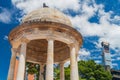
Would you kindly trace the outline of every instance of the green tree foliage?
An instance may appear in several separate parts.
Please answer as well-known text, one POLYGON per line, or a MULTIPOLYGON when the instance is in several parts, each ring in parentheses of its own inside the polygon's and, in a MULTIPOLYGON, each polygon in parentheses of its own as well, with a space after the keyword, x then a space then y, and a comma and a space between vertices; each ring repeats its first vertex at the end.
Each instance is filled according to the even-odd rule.
POLYGON ((37 64, 32 63, 28 62, 26 62, 26 70, 28 73, 29 74, 36 74, 37 75, 37 79, 36 80, 40 79, 39 78, 39 69, 40 71, 39 67, 41 67, 37 64))
MULTIPOLYGON (((60 80, 60 67, 58 66, 54 68, 54 80, 60 80)), ((70 80, 70 65, 69 67, 65 67, 64 70, 65 76, 65 80, 70 80)))
POLYGON ((54 80, 60 80, 60 71, 59 64, 58 66, 54 68, 54 80))
POLYGON ((90 60, 86 61, 79 61, 78 63, 78 67, 79 73, 81 77, 82 78, 83 78, 87 80, 112 80, 112 76, 111 76, 110 72, 109 72, 105 70, 104 70, 103 66, 100 65, 95 63, 93 60, 90 60))
MULTIPOLYGON (((87 61, 79 61, 78 64, 79 76, 82 78, 79 80, 112 80, 112 76, 111 76, 110 72, 109 72, 105 70, 104 70, 103 66, 100 65, 95 63, 93 60, 89 60, 87 61)), ((65 68, 65 80, 70 80, 70 66, 66 67, 65 68)), ((60 80, 59 75, 60 77, 60 73, 59 68, 55 68, 54 70, 56 75, 55 74, 55 79, 53 80, 60 80)))
POLYGON ((70 80, 70 66, 68 67, 66 67, 64 71, 65 71, 65 80, 70 80))

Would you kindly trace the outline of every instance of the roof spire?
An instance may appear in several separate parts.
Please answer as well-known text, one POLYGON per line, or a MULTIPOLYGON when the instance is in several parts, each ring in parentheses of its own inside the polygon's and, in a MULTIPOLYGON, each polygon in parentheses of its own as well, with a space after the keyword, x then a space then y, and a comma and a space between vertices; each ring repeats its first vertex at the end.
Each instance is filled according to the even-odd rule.
POLYGON ((48 7, 44 2, 43 4, 43 8, 45 7, 49 8, 48 7))

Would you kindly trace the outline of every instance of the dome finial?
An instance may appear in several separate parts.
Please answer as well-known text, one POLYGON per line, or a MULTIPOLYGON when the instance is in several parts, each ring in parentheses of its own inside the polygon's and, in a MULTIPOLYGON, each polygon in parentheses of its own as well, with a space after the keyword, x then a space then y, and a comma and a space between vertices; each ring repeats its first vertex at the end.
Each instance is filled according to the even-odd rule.
POLYGON ((43 4, 43 8, 46 7, 48 7, 44 2, 43 4))

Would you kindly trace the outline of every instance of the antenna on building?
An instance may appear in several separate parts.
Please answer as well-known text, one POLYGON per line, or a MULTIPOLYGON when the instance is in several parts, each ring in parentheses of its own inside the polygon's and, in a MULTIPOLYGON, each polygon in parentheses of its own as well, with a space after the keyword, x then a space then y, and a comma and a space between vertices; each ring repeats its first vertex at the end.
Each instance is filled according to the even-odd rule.
POLYGON ((48 7, 44 2, 43 4, 43 8, 45 7, 49 8, 48 7))

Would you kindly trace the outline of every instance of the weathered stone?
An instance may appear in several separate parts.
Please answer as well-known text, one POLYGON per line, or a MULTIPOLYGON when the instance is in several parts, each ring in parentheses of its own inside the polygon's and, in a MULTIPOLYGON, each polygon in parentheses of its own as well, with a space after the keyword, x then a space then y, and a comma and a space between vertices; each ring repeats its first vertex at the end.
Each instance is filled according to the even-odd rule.
MULTIPOLYGON (((71 80, 78 80, 78 74, 77 59, 77 55, 79 48, 82 44, 82 37, 80 33, 75 29, 73 27, 70 21, 67 16, 66 16, 62 13, 56 10, 49 8, 41 8, 43 9, 36 10, 30 13, 23 18, 22 22, 19 26, 12 30, 9 36, 9 39, 12 46, 14 48, 20 49, 19 60, 18 71, 17 76, 17 80, 24 80, 25 64, 26 60, 27 61, 35 63, 42 63, 46 64, 46 80, 53 80, 53 64, 56 63, 66 62, 66 61, 70 60, 71 66, 71 80), (72 45, 69 44, 74 44, 74 46, 72 45), (21 45, 21 49, 20 47, 21 45)), ((64 80, 64 66, 65 65, 61 64, 60 74, 61 80, 64 80)), ((13 77, 12 73, 8 75, 13 77)), ((11 66, 15 66, 12 63, 11 61, 11 66)), ((14 58, 11 58, 12 62, 13 61, 12 59, 14 58)), ((42 79, 41 76, 40 79, 42 79)), ((12 68, 11 69, 13 72, 12 68)), ((9 78, 8 80, 10 80, 9 78)))
POLYGON ((25 67, 26 53, 26 46, 27 46, 25 42, 21 43, 21 49, 19 59, 18 70, 17 75, 17 79, 15 80, 24 80, 25 67))
POLYGON ((60 80, 64 80, 65 79, 64 74, 64 62, 61 62, 60 65, 60 80))
POLYGON ((8 76, 7 80, 13 80, 14 78, 14 71, 15 67, 16 55, 17 54, 15 49, 12 48, 11 51, 12 51, 11 55, 12 53, 10 64, 8 75, 8 76))

